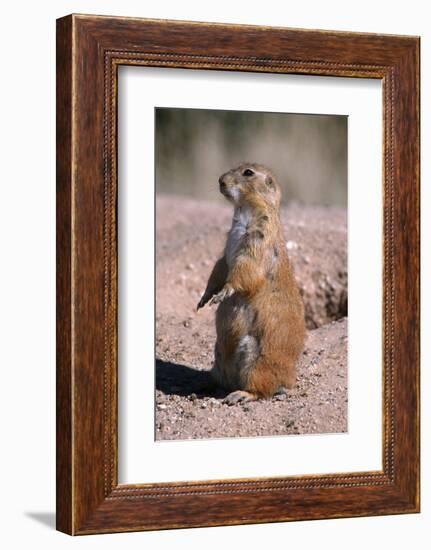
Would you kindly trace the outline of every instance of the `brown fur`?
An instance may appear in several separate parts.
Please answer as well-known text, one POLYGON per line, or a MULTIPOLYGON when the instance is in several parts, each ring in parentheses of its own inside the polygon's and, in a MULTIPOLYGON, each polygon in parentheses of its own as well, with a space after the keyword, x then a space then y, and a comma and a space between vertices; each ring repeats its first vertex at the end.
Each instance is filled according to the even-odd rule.
POLYGON ((241 401, 271 396, 282 387, 293 387, 296 380, 296 362, 303 348, 305 333, 303 304, 290 265, 279 217, 279 210, 281 194, 279 186, 272 172, 262 165, 245 163, 220 177, 220 190, 235 206, 233 224, 228 236, 224 255, 216 263, 210 276, 205 292, 198 305, 198 309, 208 303, 220 303, 216 315, 217 337, 214 366, 211 372, 217 383, 232 393, 226 399, 231 404, 241 401))

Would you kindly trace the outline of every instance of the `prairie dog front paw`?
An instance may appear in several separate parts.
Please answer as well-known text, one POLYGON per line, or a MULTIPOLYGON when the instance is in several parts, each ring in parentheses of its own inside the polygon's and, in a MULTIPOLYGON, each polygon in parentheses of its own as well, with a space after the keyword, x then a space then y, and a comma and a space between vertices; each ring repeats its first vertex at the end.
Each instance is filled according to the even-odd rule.
POLYGON ((234 294, 235 290, 229 285, 225 285, 220 292, 214 295, 210 301, 209 304, 210 305, 221 303, 221 302, 230 297, 234 294))
POLYGON ((200 310, 198 309, 203 308, 208 301, 208 299, 206 295, 204 294, 201 298, 197 305, 197 306, 196 310, 200 310))

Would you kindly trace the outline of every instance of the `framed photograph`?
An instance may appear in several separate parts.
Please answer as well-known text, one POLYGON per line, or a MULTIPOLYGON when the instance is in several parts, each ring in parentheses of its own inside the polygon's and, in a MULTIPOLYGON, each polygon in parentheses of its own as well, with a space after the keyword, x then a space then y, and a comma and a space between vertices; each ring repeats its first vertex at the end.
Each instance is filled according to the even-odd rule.
POLYGON ((78 15, 71 15, 57 20, 57 529, 71 535, 116 532, 419 512, 419 37, 78 15))

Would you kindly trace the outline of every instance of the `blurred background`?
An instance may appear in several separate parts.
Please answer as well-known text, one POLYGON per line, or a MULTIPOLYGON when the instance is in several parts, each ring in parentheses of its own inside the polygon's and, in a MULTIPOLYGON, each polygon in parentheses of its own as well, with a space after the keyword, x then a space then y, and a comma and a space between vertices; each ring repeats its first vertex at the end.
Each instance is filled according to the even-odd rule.
POLYGON ((156 167, 156 192, 192 196, 221 202, 225 200, 218 191, 218 178, 223 173, 244 161, 261 163, 272 169, 282 187, 284 204, 293 201, 309 204, 347 206, 347 117, 336 115, 318 115, 167 108, 156 108, 155 157, 156 167))

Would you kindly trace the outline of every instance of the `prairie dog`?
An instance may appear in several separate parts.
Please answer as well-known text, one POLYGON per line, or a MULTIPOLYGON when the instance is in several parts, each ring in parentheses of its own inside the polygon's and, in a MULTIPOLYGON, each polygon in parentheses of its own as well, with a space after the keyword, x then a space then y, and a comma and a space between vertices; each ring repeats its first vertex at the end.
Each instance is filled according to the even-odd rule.
POLYGON ((219 304, 216 314, 216 329, 217 335, 214 364, 211 373, 217 384, 231 392, 224 400, 229 404, 269 397, 284 387, 292 388, 296 380, 296 362, 303 349, 305 335, 304 308, 290 264, 279 216, 281 193, 280 188, 272 172, 261 164, 245 163, 219 177, 220 192, 234 205, 234 213, 223 256, 216 262, 208 281, 207 287, 197 307, 199 309, 209 302, 219 304))

